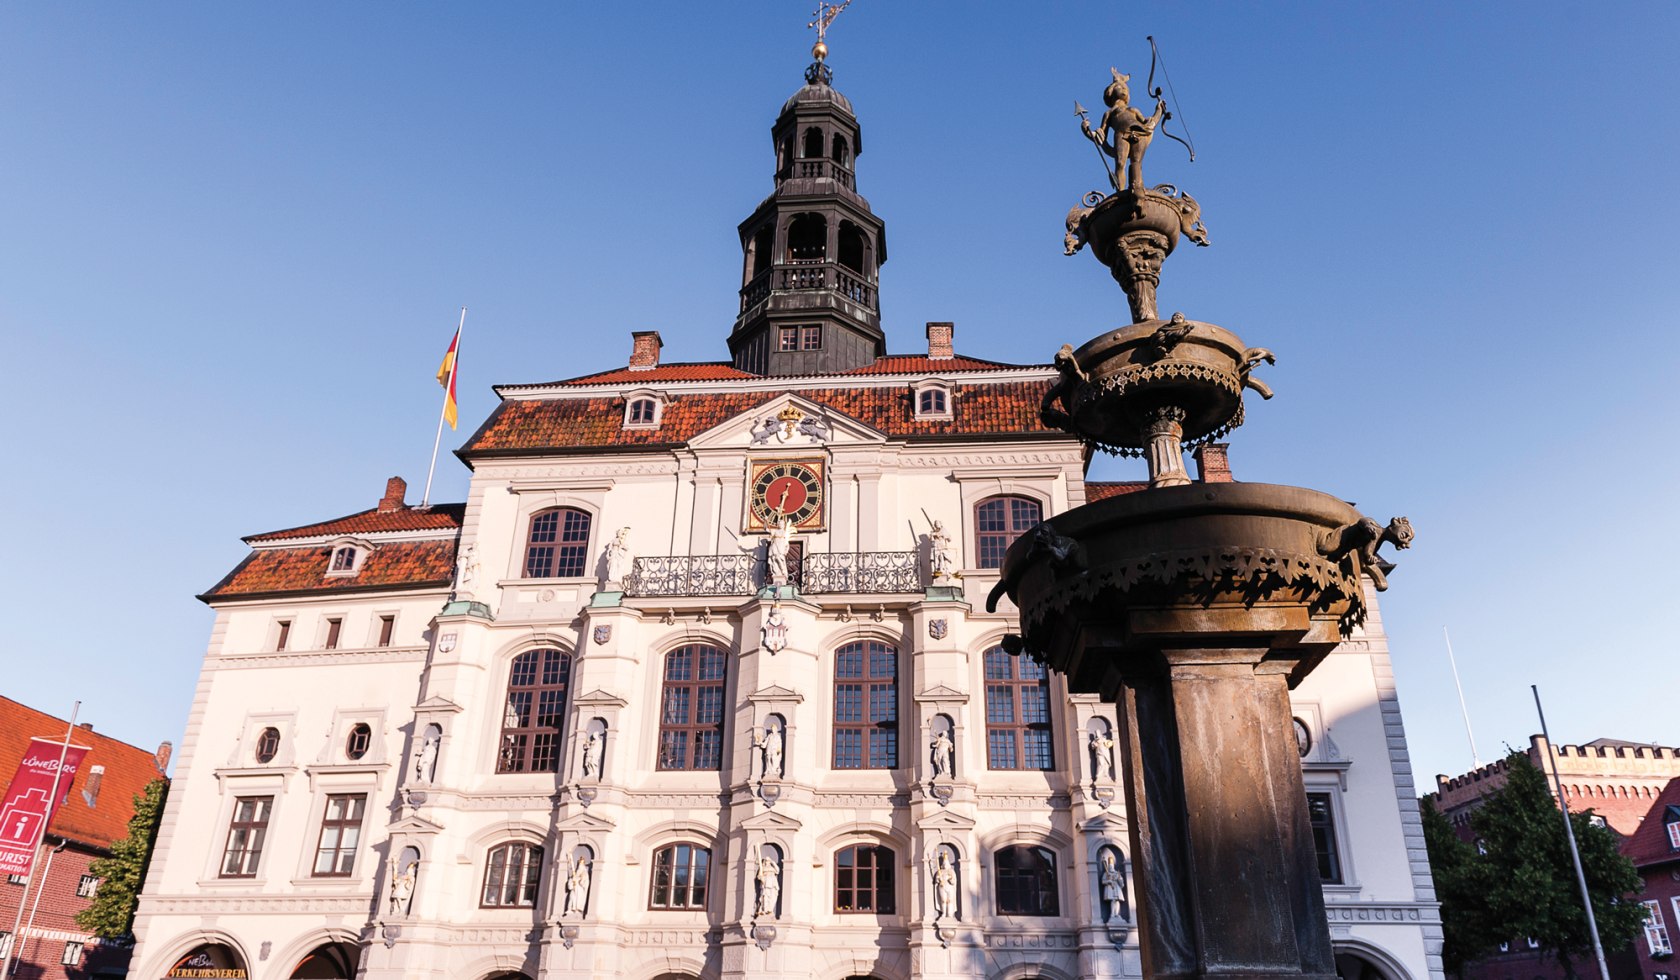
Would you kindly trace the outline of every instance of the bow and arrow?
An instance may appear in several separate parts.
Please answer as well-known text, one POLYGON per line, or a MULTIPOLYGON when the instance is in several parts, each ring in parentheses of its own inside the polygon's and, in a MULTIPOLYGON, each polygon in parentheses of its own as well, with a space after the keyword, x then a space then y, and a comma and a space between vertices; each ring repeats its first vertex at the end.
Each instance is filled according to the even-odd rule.
POLYGON ((1154 77, 1158 65, 1166 84, 1165 92, 1171 96, 1173 111, 1165 114, 1160 129, 1161 133, 1185 146, 1189 153, 1190 163, 1195 161, 1195 150, 1192 137, 1182 118, 1182 113, 1170 80, 1170 76, 1153 35, 1145 36, 1151 47, 1151 64, 1146 89, 1153 98, 1160 99, 1163 93, 1162 87, 1154 85, 1154 77), (1177 115, 1186 136, 1181 137, 1168 130, 1165 125, 1177 115))

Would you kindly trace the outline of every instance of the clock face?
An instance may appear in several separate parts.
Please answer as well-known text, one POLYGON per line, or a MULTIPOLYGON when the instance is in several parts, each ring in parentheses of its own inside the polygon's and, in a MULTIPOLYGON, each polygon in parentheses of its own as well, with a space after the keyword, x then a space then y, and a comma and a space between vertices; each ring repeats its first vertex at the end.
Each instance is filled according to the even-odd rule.
POLYGON ((814 529, 822 525, 824 503, 822 469, 820 461, 777 461, 753 463, 749 490, 749 530, 761 530, 786 517, 791 518, 796 528, 814 529))

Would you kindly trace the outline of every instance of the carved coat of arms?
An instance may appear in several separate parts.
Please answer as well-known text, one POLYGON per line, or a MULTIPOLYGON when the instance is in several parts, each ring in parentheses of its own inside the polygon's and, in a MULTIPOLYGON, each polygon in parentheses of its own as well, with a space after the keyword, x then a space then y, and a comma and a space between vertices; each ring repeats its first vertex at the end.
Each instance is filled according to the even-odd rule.
POLYGON ((787 648, 789 628, 778 605, 773 605, 761 627, 761 647, 772 654, 778 653, 787 648))
POLYGON ((595 643, 599 645, 604 645, 610 640, 612 633, 612 626, 606 624, 594 626, 592 634, 592 638, 595 643))
POLYGON ((938 640, 945 638, 948 633, 949 627, 947 619, 934 619, 929 622, 928 627, 929 634, 933 639, 938 640))

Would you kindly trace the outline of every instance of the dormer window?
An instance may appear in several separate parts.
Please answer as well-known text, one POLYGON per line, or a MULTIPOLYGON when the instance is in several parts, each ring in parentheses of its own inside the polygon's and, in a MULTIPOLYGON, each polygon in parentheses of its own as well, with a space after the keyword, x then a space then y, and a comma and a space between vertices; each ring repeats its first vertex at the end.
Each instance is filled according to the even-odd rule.
POLYGON ((657 428, 662 414, 663 399, 656 394, 644 391, 631 393, 626 396, 623 424, 624 428, 657 428))
POLYGON ((372 545, 364 540, 356 538, 340 538, 329 545, 327 577, 352 576, 358 573, 367 557, 373 550, 372 545))
POLYGON ((925 382, 914 388, 914 398, 915 418, 920 419, 947 420, 952 418, 951 401, 951 393, 948 386, 941 382, 925 382))
POLYGON ((1680 813, 1675 812, 1676 808, 1670 807, 1669 818, 1665 826, 1671 849, 1680 852, 1680 813))

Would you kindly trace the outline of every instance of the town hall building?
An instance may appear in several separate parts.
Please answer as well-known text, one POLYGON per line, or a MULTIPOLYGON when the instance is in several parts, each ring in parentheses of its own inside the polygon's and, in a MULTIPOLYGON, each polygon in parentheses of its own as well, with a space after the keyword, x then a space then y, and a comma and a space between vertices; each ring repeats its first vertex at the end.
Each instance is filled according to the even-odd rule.
MULTIPOLYGON (((465 503, 412 507, 398 478, 352 515, 245 538, 251 553, 202 596, 216 616, 136 928, 135 976, 496 980, 735 978, 1068 978, 1141 976, 1114 708, 1001 646, 1018 625, 1011 606, 984 611, 1007 545, 1048 516, 1144 485, 1086 481, 1088 454, 1075 438, 1040 422, 1040 405, 1057 372, 958 353, 953 323, 925 324, 926 349, 890 354, 876 282, 887 255, 884 224, 859 192, 860 123, 820 57, 771 127, 775 189, 739 226, 744 265, 725 361, 665 363, 658 332, 634 332, 627 364, 553 383, 498 387, 499 405, 457 453, 473 474, 465 503)), ((1296 732, 1339 969, 1356 980, 1440 978, 1440 931, 1382 620, 1368 588, 1369 619, 1295 690, 1296 732)), ((1232 480, 1222 446, 1198 454, 1201 480, 1232 480)))

